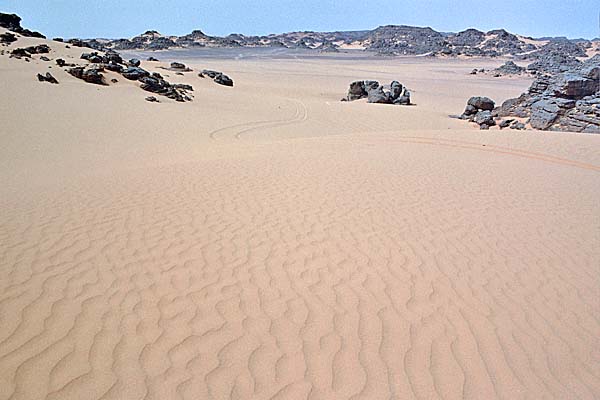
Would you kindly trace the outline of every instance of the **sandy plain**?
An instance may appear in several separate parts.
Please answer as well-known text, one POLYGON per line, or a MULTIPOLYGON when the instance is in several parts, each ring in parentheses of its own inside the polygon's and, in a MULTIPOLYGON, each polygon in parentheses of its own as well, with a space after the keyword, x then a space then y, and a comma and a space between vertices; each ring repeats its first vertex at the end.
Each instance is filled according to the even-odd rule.
MULTIPOLYGON (((285 55, 243 53, 234 57, 204 53, 153 53, 162 61, 141 66, 194 86, 194 102, 181 104, 162 98, 159 104, 143 101, 148 94, 115 74, 120 81, 105 88, 83 83, 36 56, 30 63, 0 55, 0 399, 598 399, 600 393, 600 136, 550 132, 494 130, 482 132, 447 115, 460 113, 470 95, 486 95, 498 102, 519 95, 531 82, 527 79, 468 75, 470 69, 499 66, 502 60, 451 60, 285 55), (410 88, 416 106, 404 107, 339 102, 350 82, 357 79, 398 80, 410 88), (222 87, 191 72, 182 77, 157 69, 172 60, 182 60, 194 69, 213 68, 233 77, 235 88, 222 87), (38 83, 35 73, 50 71, 61 84, 38 83)), ((51 58, 77 59, 83 50, 51 42, 51 58)), ((40 42, 36 39, 20 39, 12 48, 40 42)))

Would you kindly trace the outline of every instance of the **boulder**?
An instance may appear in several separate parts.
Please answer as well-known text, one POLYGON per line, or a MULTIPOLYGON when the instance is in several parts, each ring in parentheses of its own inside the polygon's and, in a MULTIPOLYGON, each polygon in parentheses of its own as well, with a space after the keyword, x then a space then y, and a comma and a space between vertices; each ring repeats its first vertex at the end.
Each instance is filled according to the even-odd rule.
POLYGON ((97 67, 92 67, 88 68, 79 66, 79 67, 70 68, 67 72, 73 76, 83 80, 86 82, 101 85, 105 85, 104 79, 101 73, 101 69, 97 67))
POLYGON ((129 60, 129 65, 133 67, 139 67, 141 63, 141 61, 139 59, 133 58, 129 60))
POLYGON ((120 73, 127 79, 132 80, 139 80, 142 78, 147 77, 151 74, 149 72, 139 67, 129 67, 125 69, 120 73))
POLYGON ((368 92, 368 98, 367 102, 369 103, 384 104, 390 104, 393 102, 392 101, 389 94, 385 92, 382 86, 378 86, 375 90, 371 88, 368 92))
POLYGON ((485 110, 487 111, 480 111, 476 114, 474 118, 474 122, 478 124, 480 127, 480 129, 489 129, 489 127, 496 125, 494 118, 491 112, 492 111, 485 110))
POLYGON ((366 90, 364 81, 356 81, 351 83, 348 91, 347 98, 348 101, 352 101, 367 97, 368 95, 367 91, 366 90))
POLYGON ((187 68, 185 64, 177 62, 173 62, 170 64, 170 68, 174 70, 177 70, 187 72, 191 71, 191 69, 187 68))
POLYGON ((219 74, 214 78, 214 82, 218 84, 226 86, 233 87, 234 84, 232 79, 228 76, 224 74, 219 74))
POLYGON ((155 62, 159 61, 159 60, 151 56, 152 57, 148 57, 147 61, 151 62, 155 62))
POLYGON ((486 97, 471 97, 468 101, 468 105, 470 105, 480 110, 490 111, 494 109, 495 105, 494 101, 486 97))

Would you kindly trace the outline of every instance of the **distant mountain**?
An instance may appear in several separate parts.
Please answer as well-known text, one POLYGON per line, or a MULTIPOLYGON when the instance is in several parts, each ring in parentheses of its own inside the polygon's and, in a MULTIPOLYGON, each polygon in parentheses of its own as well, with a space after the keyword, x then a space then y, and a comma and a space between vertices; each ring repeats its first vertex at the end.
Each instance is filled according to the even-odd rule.
POLYGON ((591 47, 591 41, 583 39, 551 38, 543 38, 535 39, 510 33, 503 29, 499 29, 486 32, 471 28, 457 33, 438 32, 428 27, 419 27, 399 25, 387 25, 368 31, 314 32, 310 31, 273 34, 262 36, 249 36, 237 33, 222 37, 207 35, 198 29, 185 36, 166 36, 154 31, 148 31, 141 35, 128 39, 106 40, 98 40, 93 45, 118 50, 160 50, 172 48, 201 47, 275 47, 297 49, 310 49, 320 51, 364 50, 387 55, 409 55, 482 56, 494 57, 499 56, 516 56, 520 58, 536 58, 543 54, 561 52, 565 55, 575 57, 587 57, 586 50, 591 47))

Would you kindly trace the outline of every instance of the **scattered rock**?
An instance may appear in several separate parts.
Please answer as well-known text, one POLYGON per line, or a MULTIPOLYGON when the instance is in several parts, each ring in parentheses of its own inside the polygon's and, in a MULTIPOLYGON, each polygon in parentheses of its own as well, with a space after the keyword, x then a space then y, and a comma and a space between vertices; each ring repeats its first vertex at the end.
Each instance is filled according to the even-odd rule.
POLYGON ((50 47, 45 44, 39 44, 41 45, 32 46, 25 48, 17 48, 12 50, 11 56, 17 58, 23 58, 21 57, 28 58, 32 56, 30 55, 37 54, 45 54, 50 52, 50 47))
POLYGON ((54 84, 58 84, 59 82, 48 72, 44 75, 38 73, 37 76, 38 80, 41 82, 48 82, 54 84))
POLYGON ((48 62, 51 61, 48 57, 44 56, 41 56, 40 59, 42 61, 48 62))
POLYGON ((149 96, 145 98, 146 101, 151 102, 159 102, 159 100, 155 97, 153 96, 149 96))
POLYGON ((151 74, 147 71, 139 67, 129 67, 125 69, 124 69, 121 74, 127 79, 132 80, 138 80, 144 77, 146 77, 150 75, 151 74))
POLYGON ((141 61, 139 59, 133 58, 129 60, 129 65, 133 67, 139 67, 141 63, 141 61))
POLYGON ((161 78, 154 76, 147 76, 140 79, 142 83, 140 87, 144 90, 162 95, 175 100, 179 102, 191 101, 191 98, 186 94, 186 90, 192 89, 187 85, 173 85, 161 78))
POLYGON ((215 83, 217 83, 222 85, 231 87, 235 85, 233 81, 230 77, 226 75, 221 72, 212 70, 208 70, 204 69, 198 76, 202 78, 206 77, 207 76, 213 79, 215 83))
POLYGON ((152 57, 148 57, 147 61, 151 62, 155 62, 159 61, 159 60, 151 56, 152 57))
POLYGON ((7 44, 13 43, 13 42, 17 41, 17 37, 12 33, 11 32, 7 32, 3 34, 0 34, 0 43, 7 44))
POLYGON ((78 67, 70 68, 67 72, 72 75, 89 83, 101 85, 105 85, 104 79, 101 73, 102 69, 95 67, 88 68, 80 66, 78 67))
POLYGON ((112 78, 111 81, 113 83, 118 83, 118 80, 116 78, 112 78))

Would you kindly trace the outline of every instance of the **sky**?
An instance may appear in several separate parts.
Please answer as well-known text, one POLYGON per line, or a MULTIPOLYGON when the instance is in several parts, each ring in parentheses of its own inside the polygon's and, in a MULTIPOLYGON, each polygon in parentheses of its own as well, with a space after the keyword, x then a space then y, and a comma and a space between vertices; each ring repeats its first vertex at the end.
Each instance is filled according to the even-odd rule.
POLYGON ((131 37, 151 29, 170 35, 184 35, 197 28, 208 34, 223 36, 232 33, 256 35, 304 30, 322 31, 345 30, 366 30, 389 24, 427 26, 443 32, 455 32, 470 28, 485 30, 503 28, 511 32, 533 37, 554 36, 566 36, 570 38, 594 38, 600 36, 599 25, 600 0, 504 0, 494 1, 472 0, 293 0, 259 0, 253 1, 231 0, 0 0, 0 12, 16 13, 23 18, 22 25, 27 28, 40 31, 50 37, 113 38, 131 37))

